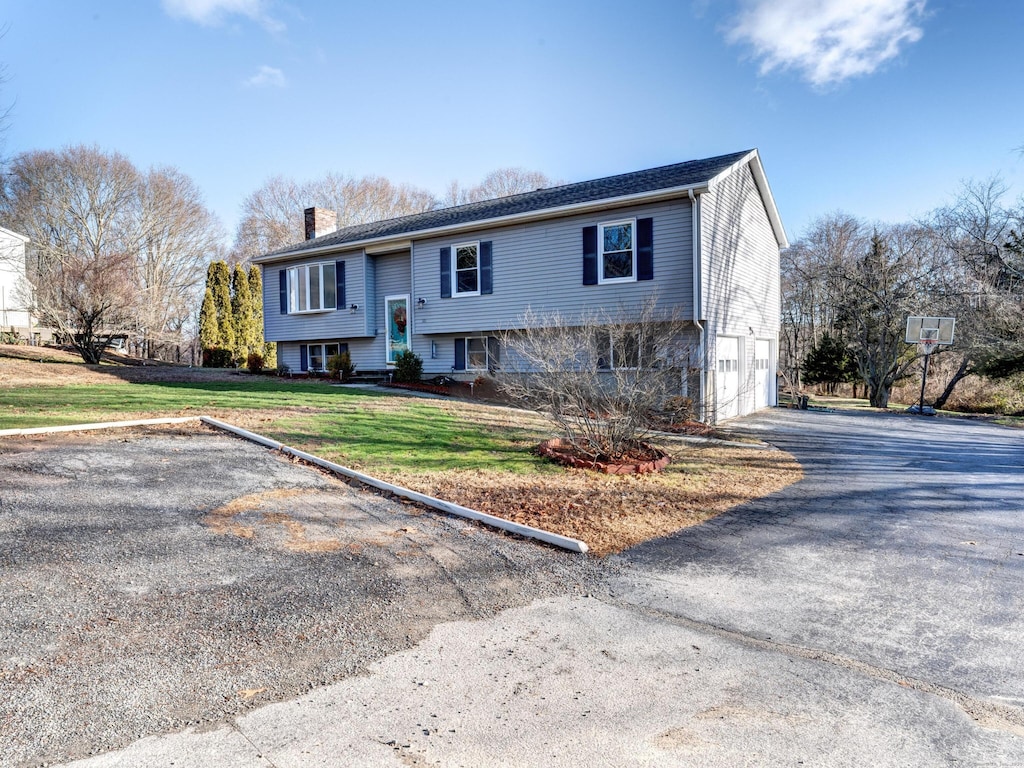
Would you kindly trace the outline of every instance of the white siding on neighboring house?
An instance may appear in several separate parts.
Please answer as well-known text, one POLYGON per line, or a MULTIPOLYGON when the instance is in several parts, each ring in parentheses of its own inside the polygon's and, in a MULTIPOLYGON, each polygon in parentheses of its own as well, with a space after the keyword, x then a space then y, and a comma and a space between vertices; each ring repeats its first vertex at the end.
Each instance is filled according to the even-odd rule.
POLYGON ((0 227, 0 331, 13 332, 28 341, 31 328, 34 332, 34 322, 26 308, 26 294, 28 286, 25 281, 27 237, 0 227))

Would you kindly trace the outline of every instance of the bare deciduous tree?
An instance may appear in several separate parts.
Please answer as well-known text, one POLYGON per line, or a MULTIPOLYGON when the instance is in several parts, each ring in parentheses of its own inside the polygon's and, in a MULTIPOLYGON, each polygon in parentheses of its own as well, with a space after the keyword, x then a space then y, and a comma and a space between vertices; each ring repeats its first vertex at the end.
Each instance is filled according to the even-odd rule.
POLYGON ((398 217, 430 210, 436 204, 430 192, 407 185, 397 185, 382 177, 347 178, 341 175, 329 174, 324 177, 303 183, 281 176, 273 177, 246 198, 242 205, 242 218, 236 231, 233 252, 235 261, 246 261, 254 257, 299 242, 304 231, 303 211, 312 205, 337 212, 339 227, 398 217))
POLYGON ((521 168, 510 167, 495 170, 488 174, 478 185, 466 189, 456 181, 451 181, 447 187, 444 195, 437 201, 440 207, 450 207, 479 201, 499 198, 559 185, 564 182, 553 180, 539 171, 532 171, 521 168))
POLYGON ((903 342, 907 315, 926 314, 933 303, 929 290, 931 266, 927 229, 909 225, 876 227, 872 234, 865 223, 839 212, 815 222, 808 234, 783 255, 783 362, 790 370, 794 386, 799 386, 799 365, 826 333, 848 347, 855 360, 873 406, 887 407, 893 383, 906 374, 917 358, 916 350, 903 342))
POLYGON ((528 170, 521 168, 502 168, 491 172, 484 178, 482 182, 470 191, 470 201, 474 202, 479 200, 500 198, 532 191, 543 188, 557 185, 562 183, 551 179, 541 172, 528 170))
POLYGON ((956 345, 940 354, 957 356, 954 371, 934 404, 937 409, 943 406, 959 382, 973 373, 1002 367, 1000 361, 1020 355, 1024 350, 1020 342, 1024 331, 1024 260, 1015 245, 1015 226, 1019 226, 1020 213, 1001 204, 1008 188, 999 178, 992 178, 985 182, 964 182, 955 202, 934 212, 928 223, 934 238, 937 255, 932 281, 944 313, 957 318, 956 345))
POLYGON ((780 370, 795 390, 801 387, 801 363, 826 333, 841 341, 841 334, 836 325, 836 305, 834 298, 843 288, 835 282, 841 272, 837 267, 854 259, 868 249, 869 233, 864 223, 845 213, 838 212, 815 220, 805 236, 781 253, 782 291, 782 326, 780 334, 780 370))
POLYGON ((136 319, 136 328, 143 356, 155 357, 161 344, 179 342, 184 328, 193 317, 205 274, 207 261, 221 253, 223 233, 220 223, 205 206, 200 192, 192 180, 174 168, 153 169, 140 179, 138 209, 141 245, 137 268, 140 298, 136 319))
POLYGON ((927 236, 919 227, 905 225, 874 232, 868 250, 858 258, 836 266, 835 285, 842 290, 834 296, 838 312, 837 322, 853 352, 862 378, 868 389, 869 401, 873 407, 887 408, 893 384, 907 373, 917 357, 915 348, 904 343, 907 316, 930 314, 926 289, 929 267, 922 259, 921 241, 927 236))
POLYGON ((87 362, 97 363, 112 336, 140 332, 147 350, 152 353, 152 341, 180 333, 198 305, 202 265, 216 245, 219 229, 191 181, 175 169, 160 169, 141 176, 125 156, 85 146, 76 146, 57 151, 34 151, 15 156, 4 184, 3 212, 12 225, 31 238, 27 268, 35 314, 75 346, 87 362))
POLYGON ((24 153, 13 160, 7 180, 6 212, 14 225, 31 238, 27 275, 33 289, 35 312, 45 324, 52 326, 75 346, 86 362, 97 363, 112 335, 123 329, 137 303, 128 287, 133 257, 141 245, 140 231, 133 219, 139 176, 130 162, 119 153, 106 154, 95 148, 78 146, 57 152, 39 151, 24 153))
POLYGON ((539 315, 529 310, 519 320, 520 328, 502 333, 503 364, 497 375, 501 389, 516 402, 551 417, 567 441, 584 457, 617 460, 630 453, 649 433, 655 416, 664 410, 671 399, 682 394, 684 377, 688 374, 693 345, 692 327, 672 312, 660 310, 654 297, 637 307, 624 307, 612 314, 588 310, 578 317, 555 313, 539 315))

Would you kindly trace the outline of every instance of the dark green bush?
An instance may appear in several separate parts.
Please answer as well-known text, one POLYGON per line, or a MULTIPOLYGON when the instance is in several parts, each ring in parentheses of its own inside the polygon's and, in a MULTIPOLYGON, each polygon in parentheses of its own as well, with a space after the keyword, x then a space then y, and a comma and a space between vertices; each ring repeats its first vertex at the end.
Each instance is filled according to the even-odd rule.
POLYGON ((213 348, 204 348, 202 352, 202 366, 208 368, 225 368, 234 367, 234 362, 231 350, 215 347, 213 348))
POLYGON ((350 354, 347 350, 336 355, 332 355, 328 360, 327 367, 333 378, 337 378, 344 382, 350 379, 354 373, 356 366, 352 363, 350 354))
POLYGON ((423 366, 422 359, 410 350, 406 350, 397 354, 395 360, 394 381, 402 383, 411 383, 421 381, 423 366))

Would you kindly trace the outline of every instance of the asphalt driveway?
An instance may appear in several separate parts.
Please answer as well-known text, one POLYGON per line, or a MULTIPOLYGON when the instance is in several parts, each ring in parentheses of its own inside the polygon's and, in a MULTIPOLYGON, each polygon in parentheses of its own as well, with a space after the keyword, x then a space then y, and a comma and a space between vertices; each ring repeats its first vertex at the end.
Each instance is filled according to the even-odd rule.
POLYGON ((193 727, 206 728, 269 702, 284 700, 363 672, 372 663, 423 640, 438 622, 484 618, 542 597, 586 592, 596 570, 591 562, 560 551, 528 545, 457 518, 435 515, 348 485, 246 441, 194 427, 104 431, 0 440, 0 766, 50 764, 123 746, 145 736, 193 727))
POLYGON ((620 559, 632 567, 632 576, 621 586, 629 601, 768 641, 815 649, 1012 708, 1008 715, 1020 719, 1024 698, 1024 432, 973 421, 914 417, 895 414, 774 410, 746 420, 741 425, 795 455, 805 469, 806 479, 772 496, 737 508, 703 525, 636 548, 620 559))
MULTIPOLYGON (((95 723, 106 723, 123 743, 141 723, 139 742, 75 763, 80 768, 183 766, 708 766, 1018 766, 1024 764, 1022 589, 1024 585, 1024 433, 975 423, 865 415, 773 411, 742 423, 800 458, 807 475, 799 484, 707 523, 601 562, 570 555, 363 495, 235 440, 206 436, 193 448, 190 438, 152 437, 138 446, 107 443, 107 475, 91 467, 90 450, 71 450, 51 480, 29 451, 0 456, 0 472, 42 489, 68 476, 122 489, 144 477, 147 505, 135 516, 126 500, 115 506, 137 532, 155 528, 157 545, 135 545, 135 535, 118 538, 105 509, 78 489, 61 514, 47 512, 57 495, 35 504, 5 489, 0 509, 7 556, 0 611, 21 623, 1 637, 0 707, 9 690, 22 697, 0 714, 5 744, 40 738, 23 724, 45 726, 53 745, 62 724, 79 734, 69 757, 114 746, 95 723), (147 595, 137 611, 161 621, 150 637, 142 620, 119 618, 116 593, 147 595), (197 721, 167 721, 167 700, 204 703, 197 721), (170 493, 170 475, 155 470, 184 452, 191 474, 170 493), (223 491, 203 487, 204 472, 231 466, 223 491), (136 701, 146 704, 146 722, 131 714, 136 701), (170 619, 188 619, 203 631, 193 633, 170 619), (174 502, 196 492, 196 500, 176 512, 174 502), (187 655, 180 663, 164 629, 187 655), (145 654, 124 652, 142 640, 145 654), (116 731, 118 715, 132 727, 116 731)), ((35 765, 24 750, 7 760, 35 765)))

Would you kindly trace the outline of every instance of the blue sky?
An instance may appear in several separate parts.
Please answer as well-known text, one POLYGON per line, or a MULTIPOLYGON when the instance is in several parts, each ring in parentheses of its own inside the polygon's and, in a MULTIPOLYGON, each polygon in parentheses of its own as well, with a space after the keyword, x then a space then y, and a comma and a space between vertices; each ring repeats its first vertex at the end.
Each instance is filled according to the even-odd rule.
POLYGON ((961 180, 1001 175, 1015 198, 1024 192, 1024 102, 1021 92, 1024 3, 1014 0, 751 0, 454 2, 253 0, 126 0, 103 2, 15 0, 0 10, 0 62, 7 68, 0 103, 14 103, 4 142, 7 154, 84 142, 124 153, 138 166, 175 165, 194 179, 231 234, 243 199, 269 177, 280 173, 303 181, 330 171, 355 176, 376 174, 441 193, 451 179, 471 186, 496 167, 521 166, 569 182, 751 148, 759 148, 787 232, 795 240, 816 217, 839 209, 871 220, 902 221, 950 201, 961 180))

